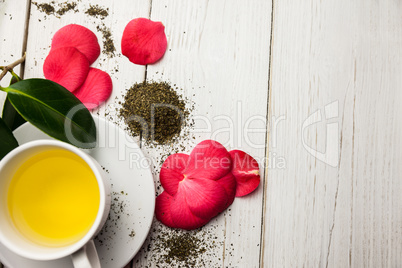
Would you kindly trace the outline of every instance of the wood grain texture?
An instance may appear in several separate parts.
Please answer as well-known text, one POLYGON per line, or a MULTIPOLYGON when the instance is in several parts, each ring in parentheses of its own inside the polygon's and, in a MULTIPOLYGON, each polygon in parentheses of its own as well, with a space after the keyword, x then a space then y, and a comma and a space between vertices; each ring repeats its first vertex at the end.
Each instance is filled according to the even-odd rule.
MULTIPOLYGON (((29 25, 29 33, 27 43, 27 53, 28 57, 26 62, 25 77, 43 77, 43 72, 42 67, 45 59, 50 49, 51 39, 55 32, 67 24, 77 24, 85 26, 95 33, 101 46, 101 55, 92 65, 92 67, 98 68, 106 72, 111 76, 113 84, 113 91, 111 96, 106 103, 92 113, 108 118, 108 120, 124 125, 117 115, 117 110, 121 106, 117 103, 123 96, 125 91, 134 83, 143 81, 145 77, 145 66, 135 65, 128 61, 128 59, 121 54, 121 39, 123 31, 127 23, 132 19, 138 17, 148 17, 150 9, 150 1, 134 0, 116 1, 96 0, 91 2, 85 1, 76 1, 77 5, 77 12, 69 11, 62 15, 53 14, 49 15, 45 14, 41 9, 32 4, 29 25), (105 31, 111 34, 110 38, 114 45, 116 50, 113 54, 105 53, 105 31), (92 6, 96 6, 108 12, 108 16, 91 16, 86 11, 92 6), (40 36, 36 35, 38 31, 42 32, 40 36)), ((57 10, 64 5, 65 1, 58 0, 52 2, 52 6, 57 10)))
MULTIPOLYGON (((214 139, 222 143, 229 149, 239 148, 253 155, 263 164, 265 154, 268 77, 271 4, 266 1, 255 1, 251 4, 243 1, 174 1, 152 0, 151 20, 163 21, 168 40, 168 50, 162 60, 156 64, 148 67, 147 80, 168 81, 179 88, 179 93, 188 98, 195 104, 192 114, 195 124, 188 137, 184 136, 178 143, 170 146, 157 146, 157 148, 144 144, 143 149, 149 158, 153 159, 155 164, 154 170, 155 180, 158 186, 158 171, 161 163, 169 153, 177 151, 187 153, 199 142, 205 139, 214 139)), ((219 215, 203 229, 185 233, 203 238, 208 250, 196 258, 196 267, 258 267, 260 250, 262 186, 255 193, 244 198, 237 198, 229 210, 219 215)), ((154 229, 163 231, 152 233, 142 252, 135 258, 134 267, 169 267, 184 266, 180 262, 169 264, 163 263, 162 254, 154 250, 159 235, 169 236, 169 232, 155 221, 154 229)))
MULTIPOLYGON (((0 66, 4 66, 16 61, 17 60, 22 57, 25 48, 26 30, 26 21, 29 5, 29 0, 23 0, 17 5, 11 0, 0 0, 0 43, 1 41, 0 50, 0 66)), ((0 86, 4 87, 9 85, 11 76, 9 74, 0 81, 0 86)), ((2 111, 3 106, 6 94, 0 90, 0 111, 2 111)), ((20 66, 17 66, 14 70, 17 74, 21 75, 20 66)))
MULTIPOLYGON (((102 29, 110 31, 113 42, 116 49, 114 57, 102 52, 96 62, 91 66, 110 73, 113 83, 113 92, 105 107, 115 103, 115 98, 120 96, 133 82, 143 81, 145 72, 145 67, 130 63, 125 57, 121 55, 120 43, 122 34, 125 26, 131 18, 149 15, 149 1, 118 1, 120 2, 101 0, 97 0, 90 3, 86 1, 77 1, 76 12, 70 11, 61 16, 55 15, 48 15, 32 4, 29 26, 27 53, 28 57, 26 63, 26 77, 43 77, 43 63, 50 50, 51 40, 55 32, 65 25, 72 24, 79 24, 86 27, 95 33, 101 46, 101 50, 104 50, 102 29), (100 16, 91 16, 85 13, 91 5, 100 7, 108 12, 108 15, 103 18, 100 16), (40 32, 41 36, 34 34, 40 32)), ((56 10, 60 8, 65 1, 56 1, 52 4, 56 10)))
POLYGON ((401 180, 402 168, 402 122, 399 117, 402 111, 401 74, 402 46, 402 4, 398 1, 326 1, 310 0, 301 2, 287 1, 274 1, 274 11, 271 68, 269 117, 271 121, 269 137, 269 155, 286 160, 286 166, 281 168, 273 166, 268 169, 265 200, 263 267, 400 267, 402 263, 402 184, 401 180), (312 117, 305 121, 318 110, 321 114, 321 119, 312 117))
MULTIPOLYGON (((25 43, 26 33, 25 35, 26 20, 28 13, 28 0, 22 1, 20 5, 15 5, 12 0, 0 0, 0 41, 2 45, 0 47, 0 65, 4 66, 16 61, 23 55, 23 51, 25 48, 25 43)), ((0 116, 1 116, 6 95, 4 92, 0 91, 0 116)), ((0 81, 0 86, 4 87, 8 85, 11 78, 9 74, 0 81)), ((17 74, 21 75, 21 69, 19 65, 14 70, 17 74)), ((0 268, 4 267, 0 262, 0 268)))
MULTIPOLYGON (((207 138, 213 138, 225 144, 229 149, 242 148, 264 163, 267 95, 270 16, 271 8, 269 3, 261 3, 251 6, 238 2, 209 3, 205 1, 198 3, 191 3, 160 1, 153 1, 152 10, 149 2, 139 2, 121 3, 102 1, 90 2, 109 9, 109 15, 103 20, 91 17, 83 12, 90 6, 86 3, 78 2, 78 12, 69 12, 60 16, 45 14, 33 4, 31 8, 27 51, 28 55, 24 77, 43 77, 42 66, 50 48, 51 38, 58 29, 67 24, 74 23, 83 25, 94 31, 101 43, 102 37, 96 26, 106 27, 110 29, 117 49, 116 56, 111 58, 103 55, 93 65, 110 73, 113 81, 114 91, 106 105, 97 112, 111 120, 118 121, 115 110, 119 99, 129 86, 144 79, 146 67, 133 65, 124 57, 120 55, 120 38, 126 23, 133 18, 150 16, 154 20, 162 20, 165 24, 169 42, 169 50, 164 59, 157 64, 148 68, 148 78, 166 80, 176 83, 195 104, 194 116, 196 123, 191 132, 196 141, 182 140, 177 146, 189 150, 198 142, 207 138), (246 127, 250 132, 243 132, 246 127)), ((208 241, 216 240, 216 246, 201 257, 198 261, 207 260, 206 265, 221 266, 244 266, 257 267, 259 263, 261 228, 262 187, 256 193, 246 198, 238 199, 228 212, 219 216, 209 225, 197 234, 200 238, 207 236, 208 241)), ((158 184, 158 172, 163 155, 172 152, 169 148, 158 148, 146 147, 145 152, 156 164, 154 168, 155 179, 158 184)), ((134 266, 156 266, 154 260, 160 259, 160 253, 146 251, 149 244, 145 244, 143 252, 137 256, 134 266)), ((64 1, 55 1, 52 5, 57 8, 64 1)), ((152 233, 151 239, 160 233, 152 233)))
MULTIPOLYGON (((56 31, 68 24, 78 24, 86 27, 96 34, 101 48, 101 53, 99 57, 91 66, 102 70, 106 72, 111 76, 113 84, 113 91, 109 99, 99 108, 92 112, 105 117, 109 120, 122 124, 117 115, 118 103, 124 93, 133 83, 143 81, 145 76, 145 66, 135 65, 128 61, 128 59, 121 54, 121 39, 123 31, 126 25, 132 18, 148 16, 150 7, 150 2, 146 1, 121 1, 117 2, 102 0, 97 0, 90 3, 85 1, 76 1, 76 8, 67 12, 62 15, 56 13, 48 14, 35 4, 32 4, 29 21, 27 45, 27 57, 25 71, 25 78, 41 77, 44 78, 43 71, 43 63, 49 52, 52 38, 56 31), (116 50, 113 54, 105 53, 105 40, 104 33, 105 31, 111 34, 110 38, 116 50), (108 16, 92 15, 88 14, 88 9, 92 6, 94 6, 107 11, 108 16), (39 32, 42 34, 34 34, 39 32)), ((63 7, 65 1, 58 0, 50 2, 56 11, 63 7)), ((36 4, 49 3, 45 1, 36 4)))
MULTIPOLYGON (((116 115, 117 99, 121 98, 124 91, 135 82, 140 82, 144 80, 145 74, 145 66, 134 65, 121 55, 120 42, 124 28, 130 19, 137 17, 149 16, 150 5, 150 1, 134 1, 130 0, 124 1, 107 1, 98 0, 96 1, 72 1, 77 4, 76 11, 71 10, 62 15, 58 15, 57 13, 47 14, 40 8, 33 4, 31 6, 28 24, 27 49, 27 57, 25 67, 25 78, 44 77, 42 68, 44 61, 50 50, 51 40, 55 32, 62 27, 68 24, 74 23, 82 25, 90 29, 96 34, 102 50, 104 50, 104 37, 100 29, 104 29, 110 32, 116 50, 113 56, 108 55, 102 52, 100 58, 91 66, 107 72, 111 75, 114 89, 112 95, 106 103, 98 110, 93 112, 106 117, 110 120, 114 121, 118 121, 116 115), (91 5, 96 5, 108 11, 108 15, 104 18, 91 16, 85 13, 91 5)), ((10 52, 15 54, 13 59, 21 54, 21 48, 16 52, 12 52, 14 48, 19 48, 18 44, 23 44, 24 32, 22 27, 20 34, 16 31, 11 30, 8 15, 3 17, 1 12, 0 20, 5 20, 7 24, 0 24, 0 32, 3 39, 3 33, 7 34, 13 42, 4 46, 0 46, 0 55, 4 55, 8 56, 10 52)), ((12 10, 6 13, 14 14, 13 21, 21 20, 25 23, 25 15, 15 12, 20 11, 21 6, 12 1, 6 0, 7 8, 12 10)), ((51 4, 56 11, 63 7, 64 1, 52 1, 51 4)), ((48 3, 51 1, 38 1, 38 4, 48 3)), ((0 0, 0 10, 4 7, 0 0)))

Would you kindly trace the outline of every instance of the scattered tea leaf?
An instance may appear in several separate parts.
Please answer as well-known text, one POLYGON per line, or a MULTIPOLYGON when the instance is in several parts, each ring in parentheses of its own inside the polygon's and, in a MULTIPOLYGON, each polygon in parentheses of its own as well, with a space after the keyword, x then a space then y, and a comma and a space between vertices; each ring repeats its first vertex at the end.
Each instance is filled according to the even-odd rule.
POLYGON ((84 12, 87 14, 94 17, 99 18, 102 20, 109 15, 108 10, 108 8, 103 8, 98 5, 90 5, 90 7, 84 12))
POLYGON ((97 25, 97 30, 102 33, 103 37, 103 48, 102 52, 108 56, 110 58, 114 57, 115 55, 116 47, 115 49, 114 43, 111 32, 111 30, 102 23, 102 26, 97 25))
POLYGON ((32 2, 32 4, 36 6, 39 11, 44 13, 48 15, 53 15, 59 18, 67 12, 71 11, 78 12, 77 5, 77 3, 73 2, 66 2, 57 4, 53 1, 49 3, 44 3, 32 2))

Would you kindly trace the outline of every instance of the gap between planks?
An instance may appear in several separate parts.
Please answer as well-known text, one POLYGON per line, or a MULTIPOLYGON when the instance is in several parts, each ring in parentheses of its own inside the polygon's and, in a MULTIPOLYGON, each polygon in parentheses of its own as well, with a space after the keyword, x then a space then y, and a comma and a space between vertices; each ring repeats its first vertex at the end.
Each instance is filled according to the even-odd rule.
MULTIPOLYGON (((28 32, 29 26, 30 17, 31 5, 31 0, 27 0, 26 8, 26 12, 24 30, 24 35, 21 53, 21 56, 23 56, 27 49, 28 32)), ((24 77, 25 69, 25 60, 21 65, 20 72, 20 76, 23 80, 24 77)))
MULTIPOLYGON (((135 266, 134 262, 135 256, 134 257, 126 267, 127 268, 135 268, 135 266)), ((143 142, 142 135, 142 131, 140 131, 140 135, 139 144, 140 149, 142 149, 143 142)), ((149 13, 149 19, 151 19, 152 9, 152 0, 149 0, 149 6, 150 4, 149 13)), ((144 78, 144 82, 148 81, 147 80, 147 75, 148 65, 145 66, 144 78)))
POLYGON ((269 54, 268 75, 267 80, 268 78, 268 93, 267 106, 266 125, 267 129, 266 134, 266 146, 265 155, 264 172, 262 204, 261 223, 260 251, 259 260, 260 267, 264 267, 264 263, 265 241, 266 240, 265 233, 265 226, 266 204, 266 200, 268 181, 268 171, 269 163, 268 165, 269 157, 269 150, 270 130, 271 132, 270 124, 271 122, 270 117, 272 112, 271 107, 271 101, 272 81, 271 82, 272 74, 272 66, 274 35, 274 31, 275 0, 272 0, 271 5, 271 16, 270 39, 270 50, 269 54))

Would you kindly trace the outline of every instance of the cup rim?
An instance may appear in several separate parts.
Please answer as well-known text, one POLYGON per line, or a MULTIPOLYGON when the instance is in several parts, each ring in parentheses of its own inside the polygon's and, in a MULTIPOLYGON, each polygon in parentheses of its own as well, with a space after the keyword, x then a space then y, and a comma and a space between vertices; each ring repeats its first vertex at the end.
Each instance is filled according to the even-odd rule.
MULTIPOLYGON (((103 215, 104 215, 106 206, 106 188, 105 183, 99 170, 95 163, 95 160, 89 155, 80 149, 74 146, 64 142, 56 140, 50 140, 42 139, 29 142, 21 145, 6 155, 0 162, 0 171, 14 158, 26 150, 37 147, 48 146, 52 146, 67 150, 77 155, 86 162, 94 174, 96 178, 99 190, 100 198, 100 203, 96 217, 89 231, 81 239, 74 243, 60 248, 60 250, 56 250, 52 253, 47 252, 43 254, 34 253, 26 250, 16 244, 3 234, 3 232, 0 228, 0 242, 9 249, 19 255, 26 258, 45 261, 63 258, 72 254, 77 251, 90 241, 94 236, 101 223, 103 215)), ((58 249, 55 247, 51 249, 58 249)))

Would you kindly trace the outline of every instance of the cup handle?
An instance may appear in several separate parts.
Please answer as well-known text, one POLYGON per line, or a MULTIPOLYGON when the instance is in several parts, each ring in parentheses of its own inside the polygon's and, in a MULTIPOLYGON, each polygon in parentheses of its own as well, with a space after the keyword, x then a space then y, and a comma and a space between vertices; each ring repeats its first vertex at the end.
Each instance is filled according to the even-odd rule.
POLYGON ((72 254, 72 259, 74 267, 75 268, 101 268, 101 267, 98 255, 96 250, 95 245, 93 240, 90 240, 86 245, 76 252, 72 254))

